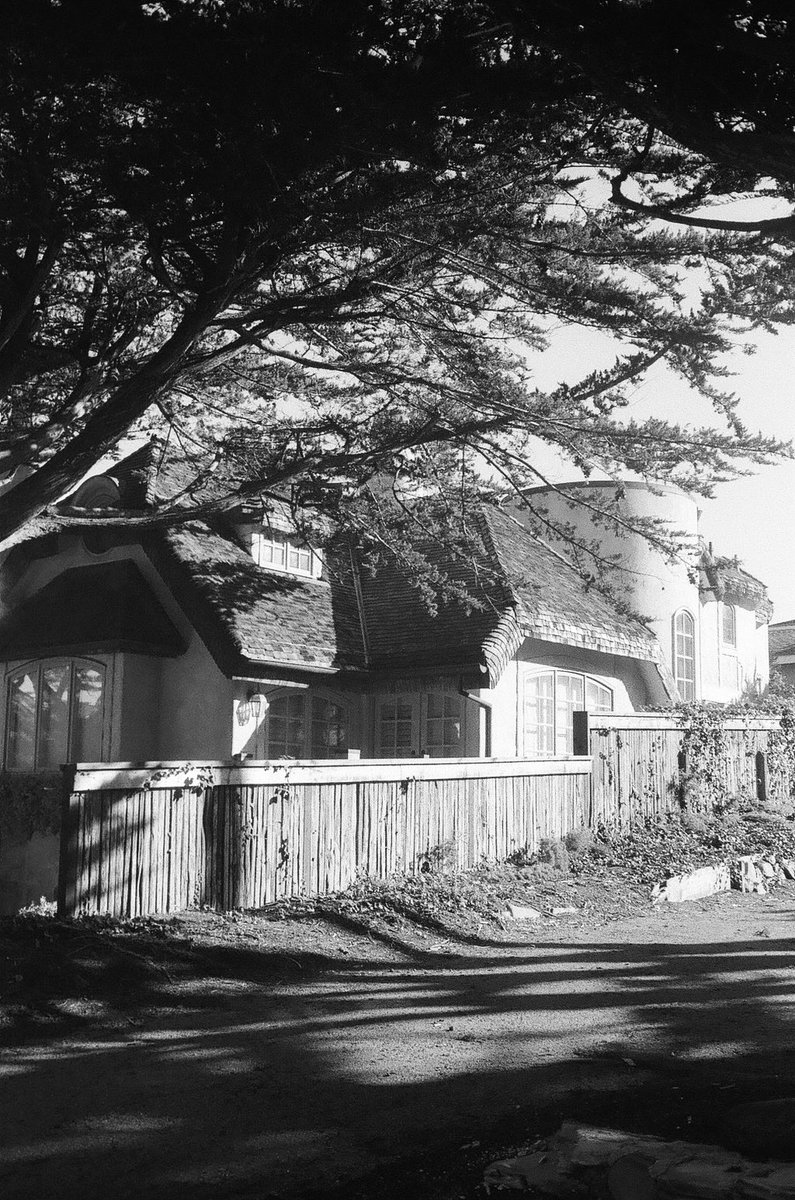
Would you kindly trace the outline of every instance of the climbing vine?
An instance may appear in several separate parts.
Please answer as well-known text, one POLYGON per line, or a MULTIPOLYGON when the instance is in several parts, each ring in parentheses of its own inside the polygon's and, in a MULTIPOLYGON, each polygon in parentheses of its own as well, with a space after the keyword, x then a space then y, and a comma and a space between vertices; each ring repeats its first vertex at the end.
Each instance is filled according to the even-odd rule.
POLYGON ((726 763, 730 748, 726 727, 727 708, 719 704, 701 703, 689 703, 679 706, 674 712, 683 731, 682 750, 684 769, 681 782, 683 807, 690 809, 710 809, 725 797, 726 763))

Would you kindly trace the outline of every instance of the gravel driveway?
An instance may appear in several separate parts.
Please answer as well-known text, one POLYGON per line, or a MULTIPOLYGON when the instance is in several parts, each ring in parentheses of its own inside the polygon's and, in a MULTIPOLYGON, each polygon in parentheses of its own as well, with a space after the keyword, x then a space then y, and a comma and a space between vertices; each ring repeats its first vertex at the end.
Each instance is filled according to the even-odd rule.
MULTIPOLYGON (((723 1111, 744 1099, 787 1095, 795 1057, 792 1029, 795 994, 795 885, 767 897, 727 895, 610 922, 562 917, 553 923, 513 925, 501 941, 461 942, 417 933, 414 951, 316 919, 274 923, 247 917, 235 923, 233 947, 211 913, 186 918, 185 937, 217 939, 239 968, 179 978, 162 965, 163 995, 159 1003, 137 1002, 91 1021, 91 998, 75 1000, 88 1026, 54 1038, 31 1037, 9 1046, 0 1057, 0 1194, 6 1200, 29 1197, 302 1196, 344 1183, 347 1196, 390 1195, 391 1162, 462 1162, 467 1170, 450 1195, 475 1194, 483 1160, 552 1127, 565 1115, 696 1137, 714 1137, 723 1111), (349 1180, 376 1173, 354 1191, 349 1180)), ((449 1194, 429 1177, 426 1193, 415 1183, 415 1195, 449 1194)))

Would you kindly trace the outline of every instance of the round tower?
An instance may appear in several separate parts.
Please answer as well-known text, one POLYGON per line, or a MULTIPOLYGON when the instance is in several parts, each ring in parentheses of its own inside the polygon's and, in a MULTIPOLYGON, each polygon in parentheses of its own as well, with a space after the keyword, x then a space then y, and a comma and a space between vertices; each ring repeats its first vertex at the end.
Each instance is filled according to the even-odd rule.
POLYGON ((657 639, 665 661, 678 681, 685 680, 692 673, 692 688, 679 686, 684 698, 696 698, 700 693, 698 658, 700 605, 699 599, 698 564, 700 554, 697 505, 693 498, 675 485, 650 485, 640 482, 591 481, 536 488, 527 492, 528 504, 541 515, 547 513, 553 522, 571 525, 582 539, 598 541, 602 557, 617 564, 609 576, 617 594, 625 596, 633 612, 645 620, 657 639), (663 540, 676 542, 676 556, 669 558, 661 544, 655 544, 655 527, 663 540), (649 539, 631 528, 638 522, 653 523, 649 539), (688 655, 692 660, 692 669, 687 664, 688 655))

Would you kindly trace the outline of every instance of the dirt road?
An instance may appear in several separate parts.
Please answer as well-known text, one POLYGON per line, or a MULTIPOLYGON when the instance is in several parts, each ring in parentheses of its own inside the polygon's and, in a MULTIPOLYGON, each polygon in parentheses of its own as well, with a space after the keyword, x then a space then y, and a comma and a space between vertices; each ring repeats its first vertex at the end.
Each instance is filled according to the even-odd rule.
MULTIPOLYGON (((424 1161, 428 1189, 414 1182, 414 1195, 475 1195, 483 1159, 552 1127, 565 1115, 696 1137, 715 1136, 722 1111, 745 1099, 788 1095, 795 1059, 795 885, 767 897, 724 896, 608 922, 563 918, 540 925, 515 925, 498 941, 466 944, 418 932, 414 952, 319 920, 236 923, 234 945, 219 942, 214 972, 185 980, 159 964, 159 995, 97 1015, 92 1025, 52 1039, 33 1036, 4 1050, 0 1059, 0 1192, 4 1200, 146 1196, 301 1196, 380 1170, 345 1195, 390 1195, 391 1161, 424 1161), (455 1187, 433 1178, 434 1149, 439 1162, 461 1166, 455 1187)), ((218 918, 201 917, 208 934, 218 918)), ((91 1002, 77 999, 84 1020, 91 1002)))

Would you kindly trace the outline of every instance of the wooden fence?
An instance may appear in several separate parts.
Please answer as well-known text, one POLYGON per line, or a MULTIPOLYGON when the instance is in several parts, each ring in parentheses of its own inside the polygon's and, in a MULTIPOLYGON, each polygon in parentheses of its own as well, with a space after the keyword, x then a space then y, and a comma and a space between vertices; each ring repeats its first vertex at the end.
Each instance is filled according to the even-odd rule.
POLYGON ((415 871, 436 860, 463 867, 506 859, 513 852, 591 822, 591 759, 581 757, 538 761, 504 760, 372 760, 293 764, 196 764, 186 773, 185 764, 97 765, 77 768, 63 813, 59 880, 59 912, 67 916, 85 912, 132 916, 205 905, 222 909, 259 907, 281 898, 329 893, 345 887, 361 874, 383 878, 398 870, 415 871))
MULTIPOLYGON (((685 800, 690 807, 709 807, 708 799, 697 794, 697 784, 687 783, 693 764, 686 761, 683 727, 674 716, 656 713, 635 713, 627 715, 576 713, 575 718, 575 749, 593 758, 592 821, 627 826, 651 816, 679 810, 685 800)), ((789 779, 778 779, 771 770, 768 755, 770 735, 779 729, 778 718, 728 719, 723 724, 725 753, 720 758, 721 790, 725 795, 766 800, 789 793, 789 779)))

